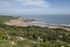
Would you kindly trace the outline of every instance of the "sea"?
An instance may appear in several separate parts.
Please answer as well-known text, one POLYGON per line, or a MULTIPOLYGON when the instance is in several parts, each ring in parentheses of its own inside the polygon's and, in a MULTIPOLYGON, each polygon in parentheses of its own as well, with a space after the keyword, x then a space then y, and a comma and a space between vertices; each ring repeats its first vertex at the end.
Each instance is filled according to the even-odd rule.
POLYGON ((37 24, 47 25, 51 24, 56 25, 63 25, 70 26, 70 15, 25 15, 21 16, 29 19, 34 19, 35 21, 28 22, 28 23, 37 24))

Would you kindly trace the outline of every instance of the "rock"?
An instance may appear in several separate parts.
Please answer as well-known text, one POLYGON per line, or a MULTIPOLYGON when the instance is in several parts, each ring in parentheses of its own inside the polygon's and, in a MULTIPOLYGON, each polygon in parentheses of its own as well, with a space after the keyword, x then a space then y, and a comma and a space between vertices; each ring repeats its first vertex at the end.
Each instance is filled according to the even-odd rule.
POLYGON ((70 46, 70 44, 67 45, 70 46))
POLYGON ((43 42, 43 38, 42 40, 39 36, 38 39, 38 41, 41 42, 43 42))
POLYGON ((17 44, 13 41, 10 42, 12 46, 13 45, 17 44))
POLYGON ((17 37, 19 36, 15 37, 16 39, 17 40, 21 40, 19 41, 26 40, 22 38, 24 37, 17 37))
POLYGON ((60 46, 63 47, 65 46, 60 46))

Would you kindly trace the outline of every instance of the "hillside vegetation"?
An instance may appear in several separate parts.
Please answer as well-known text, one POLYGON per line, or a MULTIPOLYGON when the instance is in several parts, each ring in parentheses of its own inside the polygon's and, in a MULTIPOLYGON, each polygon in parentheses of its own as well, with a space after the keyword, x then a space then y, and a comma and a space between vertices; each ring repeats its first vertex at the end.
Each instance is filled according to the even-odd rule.
POLYGON ((0 22, 3 22, 11 20, 13 17, 11 16, 6 16, 0 15, 0 22))
MULTIPOLYGON (((0 24, 0 47, 70 47, 70 31, 65 30, 60 28, 53 29, 41 27, 33 26, 24 27, 14 26, 7 25, 2 23, 4 19, 4 18, 5 18, 7 18, 3 16, 3 17, 1 15, 1 19, 2 17, 3 19, 0 20, 1 21, 2 20, 2 22, 0 24)), ((8 20, 12 18, 13 17, 8 17, 8 20)), ((7 21, 6 19, 5 21, 7 21)))

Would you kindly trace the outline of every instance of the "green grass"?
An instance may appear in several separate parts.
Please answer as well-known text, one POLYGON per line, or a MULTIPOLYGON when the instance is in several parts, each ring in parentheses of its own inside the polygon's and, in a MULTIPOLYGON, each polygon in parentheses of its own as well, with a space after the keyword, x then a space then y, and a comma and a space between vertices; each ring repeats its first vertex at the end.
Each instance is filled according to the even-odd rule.
POLYGON ((60 46, 70 47, 70 46, 67 45, 70 44, 70 31, 65 30, 60 28, 51 29, 49 28, 45 28, 34 26, 22 27, 16 26, 12 26, 4 24, 2 22, 10 20, 12 17, 6 16, 0 16, 1 21, 0 19, 1 23, 0 24, 0 47, 62 47, 60 46), (21 40, 23 41, 16 39, 16 35, 17 37, 21 37, 25 39, 26 40, 21 40), (13 42, 17 44, 13 45, 10 43, 13 42), (32 42, 37 42, 35 43, 32 42))
POLYGON ((0 15, 0 22, 3 22, 11 20, 13 17, 11 16, 4 16, 0 15))
POLYGON ((0 40, 0 47, 12 47, 11 43, 9 42, 11 41, 5 40, 0 40))

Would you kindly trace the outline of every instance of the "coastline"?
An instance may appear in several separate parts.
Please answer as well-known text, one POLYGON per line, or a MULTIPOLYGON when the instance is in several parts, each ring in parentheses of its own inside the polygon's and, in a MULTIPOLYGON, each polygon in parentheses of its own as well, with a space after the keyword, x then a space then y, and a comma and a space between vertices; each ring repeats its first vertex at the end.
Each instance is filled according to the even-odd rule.
POLYGON ((62 25, 50 24, 52 25, 48 27, 51 28, 60 28, 70 31, 70 26, 62 25))
MULTIPOLYGON (((50 28, 60 28, 70 31, 70 26, 58 25, 54 24, 42 25, 40 23, 40 25, 29 23, 28 22, 30 21, 23 21, 23 17, 21 17, 17 19, 12 19, 9 21, 4 22, 5 24, 10 25, 23 26, 21 27, 33 26, 45 27, 50 28)), ((25 19, 26 19, 26 18, 25 17, 25 19)))
MULTIPOLYGON (((17 26, 27 27, 27 26, 39 26, 39 27, 46 27, 46 25, 37 25, 37 24, 31 24, 31 23, 28 23, 29 21, 35 21, 35 20, 31 20, 31 19, 28 20, 27 18, 27 21, 24 21, 22 20, 23 19, 23 17, 21 17, 17 19, 12 19, 10 21, 7 21, 3 23, 7 24, 7 25, 16 25, 17 26)), ((26 19, 26 18, 25 19, 26 19)))

